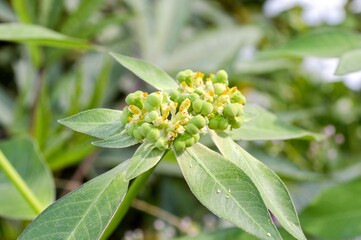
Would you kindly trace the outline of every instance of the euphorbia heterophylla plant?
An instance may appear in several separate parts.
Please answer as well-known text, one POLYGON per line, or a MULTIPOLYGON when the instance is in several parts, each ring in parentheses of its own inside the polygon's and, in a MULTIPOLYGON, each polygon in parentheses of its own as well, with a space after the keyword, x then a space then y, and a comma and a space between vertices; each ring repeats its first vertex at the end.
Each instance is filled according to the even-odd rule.
POLYGON ((206 77, 203 73, 187 70, 179 72, 175 81, 163 71, 148 63, 132 58, 112 53, 115 59, 143 80, 160 90, 152 93, 137 91, 128 95, 125 100, 127 105, 122 111, 106 109, 92 109, 58 121, 74 130, 102 139, 92 143, 97 146, 112 148, 125 148, 136 144, 140 144, 133 157, 108 172, 101 175, 54 203, 36 218, 21 235, 19 239, 95 239, 106 238, 122 218, 139 190, 157 164, 170 150, 174 153, 184 177, 195 197, 214 214, 230 222, 261 239, 282 239, 280 234, 271 217, 269 211, 273 214, 283 228, 297 239, 306 239, 301 228, 298 217, 288 191, 282 181, 272 170, 249 154, 232 139, 230 134, 252 119, 246 119, 245 110, 246 99, 237 88, 228 86, 228 74, 223 69, 206 77), (221 155, 198 142, 202 134, 210 134, 221 155), (134 179, 128 190, 128 183, 134 179))

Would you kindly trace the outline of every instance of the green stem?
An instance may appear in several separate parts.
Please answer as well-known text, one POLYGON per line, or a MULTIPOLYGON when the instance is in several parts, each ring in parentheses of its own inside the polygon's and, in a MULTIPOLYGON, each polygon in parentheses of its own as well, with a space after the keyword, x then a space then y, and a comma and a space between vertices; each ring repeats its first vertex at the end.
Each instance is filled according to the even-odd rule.
MULTIPOLYGON (((114 215, 114 216, 102 235, 101 240, 109 239, 107 238, 112 234, 119 224, 129 209, 133 201, 137 195, 140 189, 140 188, 144 186, 144 184, 155 168, 156 166, 145 172, 137 177, 131 185, 128 191, 121 204, 114 215)), ((166 151, 163 156, 161 160, 162 160, 167 153, 169 151, 166 151)))
POLYGON ((0 169, 2 169, 12 183, 13 184, 28 203, 34 211, 36 214, 40 214, 42 212, 43 208, 41 204, 29 187, 23 179, 14 168, 2 152, 0 149, 0 169))

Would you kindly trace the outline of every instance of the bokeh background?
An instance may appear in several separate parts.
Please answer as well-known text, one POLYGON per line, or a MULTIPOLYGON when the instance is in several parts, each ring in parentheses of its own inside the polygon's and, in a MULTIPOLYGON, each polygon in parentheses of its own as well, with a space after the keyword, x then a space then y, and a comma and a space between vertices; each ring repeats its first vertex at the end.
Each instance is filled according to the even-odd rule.
MULTIPOLYGON (((286 182, 300 216, 301 224, 309 239, 361 239, 361 106, 361 72, 335 75, 340 56, 332 52, 349 41, 349 32, 358 37, 361 27, 361 1, 331 0, 156 0, 35 0, 13 1, 0 0, 0 23, 18 22, 36 24, 102 46, 105 51, 112 51, 146 60, 162 68, 174 77, 179 70, 189 69, 211 73, 223 68, 229 73, 232 85, 238 86, 247 98, 247 103, 256 103, 276 114, 281 120, 323 135, 322 141, 307 141, 303 140, 239 142, 250 152, 274 170, 286 182), (286 45, 298 38, 318 31, 331 31, 335 34, 309 42, 286 45), (288 45, 288 52, 267 54, 288 45), (25 4, 25 9, 19 8, 18 2, 25 4), (321 55, 316 50, 326 48, 321 55)), ((120 150, 104 150, 91 145, 92 138, 62 127, 57 120, 90 108, 105 107, 115 109, 123 109, 125 95, 136 90, 150 91, 154 90, 115 62, 104 52, 44 47, 0 41, 0 139, 4 141, 26 135, 32 138, 51 169, 55 179, 57 198, 73 190, 83 183, 131 157, 135 148, 120 150)), ((198 235, 207 232, 215 233, 197 239, 253 239, 240 230, 217 218, 202 206, 193 196, 184 181, 176 164, 170 160, 161 164, 143 189, 122 223, 109 239, 168 239, 198 235)), ((0 217, 0 239, 16 239, 28 222, 0 217)))

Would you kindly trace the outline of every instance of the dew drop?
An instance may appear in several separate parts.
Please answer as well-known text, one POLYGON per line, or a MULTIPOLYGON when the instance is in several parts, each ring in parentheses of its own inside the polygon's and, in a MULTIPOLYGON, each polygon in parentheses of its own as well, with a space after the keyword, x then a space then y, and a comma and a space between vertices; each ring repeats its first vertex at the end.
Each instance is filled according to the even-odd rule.
POLYGON ((228 195, 224 196, 228 199, 230 198, 228 195))
POLYGON ((272 236, 271 233, 267 233, 267 236, 270 237, 272 236))
POLYGON ((231 191, 232 190, 228 189, 228 192, 231 193, 231 191))
POLYGON ((217 189, 217 194, 220 194, 221 192, 221 190, 219 189, 217 189))

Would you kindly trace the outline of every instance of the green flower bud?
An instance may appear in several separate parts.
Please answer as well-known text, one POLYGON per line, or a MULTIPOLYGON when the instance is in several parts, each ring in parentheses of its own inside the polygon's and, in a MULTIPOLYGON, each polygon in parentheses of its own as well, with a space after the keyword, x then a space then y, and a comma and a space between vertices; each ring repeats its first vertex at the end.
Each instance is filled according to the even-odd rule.
POLYGON ((235 103, 244 104, 246 103, 246 99, 243 94, 239 91, 238 90, 236 91, 232 94, 231 93, 230 99, 231 103, 235 103))
POLYGON ((155 120, 159 117, 159 113, 158 111, 154 111, 154 110, 149 112, 145 115, 144 120, 145 121, 149 123, 153 122, 155 120))
POLYGON ((212 118, 209 123, 208 125, 210 129, 217 130, 224 130, 228 127, 228 123, 226 119, 220 116, 215 116, 217 117, 212 118))
POLYGON ((177 90, 175 90, 171 92, 170 94, 170 98, 173 102, 174 101, 179 97, 181 93, 177 90))
POLYGON ((242 113, 242 105, 235 103, 231 103, 226 105, 223 111, 224 116, 228 118, 233 118, 241 115, 242 113))
POLYGON ((151 128, 150 130, 149 128, 147 135, 146 134, 146 139, 151 142, 153 142, 157 141, 160 137, 160 133, 159 129, 155 128, 151 128))
POLYGON ((150 129, 154 126, 146 122, 142 124, 139 129, 139 132, 145 137, 150 129))
POLYGON ((176 75, 176 79, 181 83, 181 82, 185 82, 188 85, 190 85, 192 81, 192 79, 193 71, 188 69, 189 70, 185 70, 180 72, 176 75))
POLYGON ((145 102, 144 107, 148 113, 149 112, 150 112, 155 110, 159 108, 159 105, 158 107, 150 104, 147 102, 145 102))
POLYGON ((208 102, 204 102, 203 105, 201 112, 201 113, 203 116, 207 116, 208 114, 212 113, 213 109, 213 104, 208 102))
POLYGON ((135 124, 132 124, 128 126, 127 131, 129 136, 134 136, 133 133, 133 132, 135 128, 135 124))
POLYGON ((199 99, 195 100, 192 104, 192 109, 193 109, 195 113, 199 113, 201 112, 203 107, 204 101, 203 101, 199 99))
POLYGON ((163 97, 161 93, 159 92, 155 92, 148 95, 148 97, 146 99, 146 103, 153 106, 157 108, 158 107, 160 106, 163 100, 163 97))
POLYGON ((181 152, 185 150, 186 146, 185 142, 182 138, 182 136, 180 136, 175 139, 173 144, 174 148, 177 152, 181 152))
POLYGON ((141 109, 143 108, 143 102, 141 97, 143 93, 142 91, 136 91, 136 92, 129 94, 125 99, 126 103, 129 105, 134 105, 141 109))
POLYGON ((188 123, 185 128, 186 131, 190 134, 196 134, 200 131, 199 130, 194 124, 190 123, 188 123))
POLYGON ((167 141, 162 138, 159 138, 155 143, 154 147, 157 148, 162 151, 167 149, 169 146, 167 141))
POLYGON ((204 117, 200 115, 197 115, 191 119, 189 123, 193 124, 194 125, 199 129, 203 128, 206 124, 206 121, 204 117))
POLYGON ((228 74, 225 72, 227 71, 221 70, 216 73, 217 82, 226 84, 228 87, 228 74))
POLYGON ((187 133, 184 133, 186 134, 182 135, 182 137, 184 140, 186 147, 191 147, 195 142, 195 140, 192 135, 191 135, 187 133))
POLYGON ((199 95, 195 93, 191 93, 188 97, 192 102, 200 98, 200 96, 199 95))
POLYGON ((237 117, 232 119, 231 120, 230 118, 229 123, 233 129, 235 129, 240 128, 243 123, 243 118, 241 117, 237 117))
POLYGON ((132 115, 132 114, 128 109, 128 107, 125 107, 125 109, 124 107, 121 115, 120 120, 123 125, 127 124, 129 121, 129 117, 133 116, 132 115))
POLYGON ((215 83, 214 86, 214 93, 217 95, 221 95, 225 92, 227 87, 226 86, 225 84, 221 83, 215 83))
POLYGON ((134 138, 138 140, 142 140, 143 139, 143 135, 140 133, 140 129, 138 128, 134 128, 133 133, 134 138))
POLYGON ((194 142, 197 143, 198 142, 200 138, 200 134, 198 133, 191 136, 194 138, 194 142))

